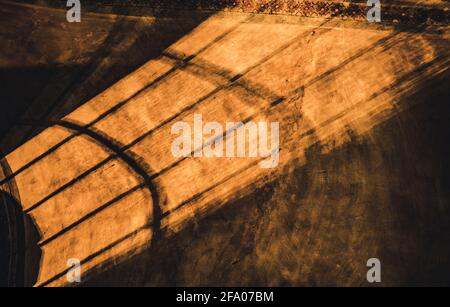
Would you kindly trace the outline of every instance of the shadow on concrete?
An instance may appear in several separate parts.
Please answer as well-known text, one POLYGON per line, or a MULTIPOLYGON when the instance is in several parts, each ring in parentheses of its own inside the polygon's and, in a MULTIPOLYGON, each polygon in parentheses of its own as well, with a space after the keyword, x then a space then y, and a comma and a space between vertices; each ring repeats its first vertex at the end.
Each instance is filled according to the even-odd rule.
MULTIPOLYGON (((322 155, 320 144, 310 150, 307 166, 299 166, 293 162, 279 180, 243 199, 230 201, 228 207, 200 222, 200 217, 182 232, 170 238, 165 238, 143 253, 109 269, 101 268, 90 276, 84 285, 119 285, 148 285, 311 285, 360 284, 365 268, 365 260, 376 254, 384 261, 389 269, 386 280, 393 283, 448 284, 449 259, 448 242, 448 197, 445 193, 448 182, 448 147, 442 146, 448 136, 444 104, 435 105, 437 111, 430 111, 430 96, 434 101, 446 101, 450 97, 441 84, 448 84, 448 75, 421 86, 401 104, 416 105, 376 128, 373 134, 377 144, 355 137, 352 142, 326 155, 322 155), (387 167, 379 169, 371 162, 374 154, 387 167), (346 198, 353 200, 337 210, 331 206, 346 198), (363 214, 352 207, 365 198, 363 214), (331 259, 340 259, 338 274, 331 259), (426 249, 432 249, 436 259, 429 258, 426 249), (431 204, 427 204, 428 196, 436 192, 431 204), (432 153, 422 152, 424 148, 433 148, 432 153), (344 166, 355 160, 354 168, 344 166), (390 174, 394 168, 400 177, 390 174), (414 126, 418 119, 423 127, 414 126), (379 198, 378 192, 383 193, 384 199, 379 198), (439 180, 430 185, 428 180, 439 180), (359 219, 355 226, 350 223, 359 219), (362 178, 359 167, 364 170, 362 178), (307 238, 299 242, 296 238, 307 238), (387 188, 379 190, 380 185, 387 188)), ((5 132, 12 124, 28 120, 21 116, 28 107, 29 98, 38 93, 42 80, 54 74, 69 73, 70 79, 66 85, 53 93, 49 102, 38 106, 39 111, 32 117, 43 123, 56 121, 152 58, 159 56, 165 49, 198 25, 202 21, 195 17, 180 25, 175 32, 164 23, 157 22, 130 47, 115 55, 117 62, 110 66, 100 68, 102 58, 110 56, 111 49, 122 41, 134 26, 119 20, 102 46, 87 64, 79 67, 41 68, 23 68, 3 71, 2 75, 19 76, 10 80, 10 99, 17 99, 17 105, 2 103, 9 115, 4 128, 5 132), (29 84, 28 92, 24 90, 23 84, 29 84), (17 91, 24 91, 22 95, 14 95, 17 91), (127 55, 126 61, 118 58, 127 55)), ((36 126, 22 135, 19 143, 11 146, 8 152, 41 130, 36 126)), ((117 151, 123 151, 123 146, 117 146, 117 151)))

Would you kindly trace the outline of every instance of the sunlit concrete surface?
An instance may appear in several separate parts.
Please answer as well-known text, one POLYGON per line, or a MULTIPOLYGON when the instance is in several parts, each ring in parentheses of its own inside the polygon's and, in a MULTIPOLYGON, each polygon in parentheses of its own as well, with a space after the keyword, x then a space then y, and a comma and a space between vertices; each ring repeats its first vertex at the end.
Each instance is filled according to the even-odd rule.
MULTIPOLYGON (((439 79, 448 81, 449 30, 445 25, 421 25, 416 28, 370 24, 361 20, 254 14, 233 12, 214 12, 138 68, 92 98, 82 102, 64 116, 45 120, 34 118, 32 107, 12 133, 23 138, 24 127, 36 126, 41 132, 7 152, 4 161, 10 168, 1 183, 4 191, 12 184, 24 213, 29 214, 39 232, 40 264, 35 286, 66 286, 67 259, 74 258, 82 260, 83 273, 92 276, 152 248, 152 244, 168 240, 193 223, 201 223, 214 213, 241 199, 250 199, 294 170, 307 168, 313 156, 333 155, 350 144, 365 144, 369 153, 365 158, 370 168, 369 174, 364 167, 352 164, 352 155, 323 167, 319 182, 327 180, 327 167, 334 172, 333 163, 349 164, 349 172, 358 176, 358 184, 343 178, 342 186, 333 188, 343 194, 334 201, 326 200, 328 206, 336 206, 336 213, 344 203, 351 202, 352 217, 331 217, 329 222, 344 223, 371 213, 366 202, 366 189, 379 191, 381 207, 396 204, 383 193, 383 182, 391 175, 383 147, 404 145, 384 142, 374 130, 427 102, 417 98, 427 83, 439 79), (271 170, 258 167, 259 158, 176 158, 171 153, 171 145, 175 137, 171 132, 172 125, 180 120, 193 124, 194 114, 202 114, 203 122, 280 122, 280 163, 271 170), (372 186, 371 177, 379 178, 376 186, 372 186), (349 186, 362 186, 356 193, 349 186)), ((73 27, 87 27, 98 22, 108 29, 110 20, 118 20, 120 16, 85 12, 85 22, 73 27)), ((136 22, 144 29, 155 21, 152 17, 126 16, 122 22, 136 22)), ((60 50, 54 62, 81 61, 83 56, 60 50)), ((436 192, 441 201, 443 215, 448 216, 448 199, 438 187, 436 192)), ((280 272, 291 285, 306 282, 286 271, 280 272)), ((60 9, 25 7, 23 15, 32 8, 33 15, 48 10, 57 15, 60 9)), ((97 68, 86 74, 94 80, 108 61, 107 55, 97 68)), ((133 33, 113 48, 120 49, 132 41, 133 33)), ((311 204, 320 202, 319 196, 314 193, 304 199, 311 204)), ((273 263, 265 250, 256 261, 273 263)), ((280 184, 278 192, 290 199, 291 193, 280 184)), ((309 223, 316 221, 322 213, 312 210, 309 223)), ((358 284, 355 278, 344 278, 341 284, 358 284)), ((102 43, 87 39, 81 45, 92 44, 93 49, 102 43)), ((182 23, 189 16, 182 16, 166 22, 182 23)), ((346 244, 363 239, 354 233, 346 244)), ((95 38, 100 37, 90 28, 77 33, 89 32, 95 38)), ((273 253, 284 244, 282 240, 278 245, 272 245, 273 253)), ((12 67, 20 65, 19 61, 3 64, 12 67)), ((319 240, 312 232, 301 235, 319 240)), ((389 208, 382 211, 391 222, 389 208)), ((292 244, 303 244, 300 236, 292 244)), ((295 187, 300 191, 309 185, 295 187)), ((271 223, 283 223, 274 219, 271 223)))

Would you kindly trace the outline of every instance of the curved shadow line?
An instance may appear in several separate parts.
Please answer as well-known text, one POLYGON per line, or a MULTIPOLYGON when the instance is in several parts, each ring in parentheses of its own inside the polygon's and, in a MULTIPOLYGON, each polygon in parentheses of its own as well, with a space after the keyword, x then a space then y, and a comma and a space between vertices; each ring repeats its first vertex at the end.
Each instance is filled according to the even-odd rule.
MULTIPOLYGON (((20 205, 20 198, 15 180, 12 180, 6 184, 6 189, 0 187, 0 202, 3 202, 7 203, 7 213, 11 214, 13 217, 9 216, 9 220, 13 222, 14 231, 10 231, 12 247, 10 246, 11 257, 9 265, 8 280, 8 286, 21 287, 25 286, 25 227, 24 229, 25 220, 23 215, 19 213, 22 209, 20 205)), ((11 169, 5 157, 0 160, 0 166, 5 176, 11 174, 11 169)))
MULTIPOLYGON (((158 189, 154 183, 151 176, 147 172, 134 158, 123 151, 120 145, 116 145, 117 141, 112 141, 109 137, 98 131, 93 130, 75 123, 63 120, 53 121, 27 120, 19 123, 17 125, 36 126, 40 126, 46 128, 53 126, 59 126, 78 133, 87 135, 91 138, 107 148, 128 165, 136 173, 143 178, 145 184, 149 190, 152 198, 153 214, 153 219, 152 224, 153 228, 152 245, 160 238, 161 232, 161 224, 162 210, 160 204, 160 199, 158 189)), ((151 169, 147 166, 148 169, 151 169)))

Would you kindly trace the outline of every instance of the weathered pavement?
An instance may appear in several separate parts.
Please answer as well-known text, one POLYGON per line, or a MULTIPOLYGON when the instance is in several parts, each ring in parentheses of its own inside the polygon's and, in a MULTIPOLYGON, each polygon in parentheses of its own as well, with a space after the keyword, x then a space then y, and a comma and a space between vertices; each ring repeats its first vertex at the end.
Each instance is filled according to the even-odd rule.
MULTIPOLYGON (((448 148, 439 144, 449 135, 443 124, 448 118, 443 104, 448 94, 448 27, 444 25, 409 27, 371 25, 353 20, 233 13, 212 13, 136 70, 63 117, 36 121, 25 115, 24 124, 50 126, 5 156, 12 173, 4 183, 14 182, 24 210, 31 215, 40 231, 41 263, 36 285, 64 285, 67 258, 83 259, 83 270, 95 274, 120 262, 146 268, 143 273, 131 272, 127 278, 111 269, 103 283, 211 285, 312 285, 319 284, 358 285, 364 283, 366 259, 379 256, 387 267, 384 280, 393 284, 446 282, 435 265, 442 262, 447 271, 448 239, 449 206, 443 160, 448 148), (254 159, 200 158, 177 159, 171 155, 171 125, 177 121, 192 122, 194 113, 202 113, 204 121, 280 121, 280 166, 268 170, 259 168, 254 159), (424 270, 413 269, 420 264, 424 270)), ((103 22, 107 29, 114 15, 85 14, 86 24, 78 26, 75 36, 85 33, 97 37, 88 26, 103 22)), ((135 27, 146 29, 156 21, 147 17, 123 17, 122 23, 133 22, 135 27)), ((110 64, 109 55, 86 75, 95 82, 110 64)), ((82 58, 60 50, 60 62, 82 58)), ((167 24, 184 22, 189 16, 168 17, 167 24)), ((125 37, 119 49, 133 43, 133 39, 125 37)), ((23 137, 23 127, 13 132, 23 137)), ((55 15, 61 11, 42 8, 55 15)))

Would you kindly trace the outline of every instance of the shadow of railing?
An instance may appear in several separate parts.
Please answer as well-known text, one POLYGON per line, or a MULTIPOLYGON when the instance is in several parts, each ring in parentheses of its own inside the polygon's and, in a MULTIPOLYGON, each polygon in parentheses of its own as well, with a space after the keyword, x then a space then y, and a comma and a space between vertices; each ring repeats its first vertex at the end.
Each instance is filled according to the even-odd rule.
MULTIPOLYGON (((286 96, 280 97, 261 84, 248 83, 243 79, 248 73, 269 60, 275 57, 281 52, 294 44, 300 38, 297 37, 259 61, 254 65, 237 75, 233 75, 230 71, 219 66, 202 60, 191 65, 191 61, 239 28, 239 24, 220 35, 196 53, 185 58, 170 51, 164 52, 161 56, 176 60, 176 65, 168 71, 129 97, 100 115, 96 119, 85 125, 63 120, 54 121, 44 118, 21 121, 23 125, 38 127, 60 126, 72 131, 71 136, 64 139, 54 146, 1 181, 0 185, 13 181, 16 176, 22 173, 75 138, 86 135, 107 151, 113 153, 109 157, 87 170, 26 209, 26 213, 30 213, 46 202, 97 170, 108 162, 118 157, 138 175, 142 178, 143 183, 117 196, 80 219, 40 243, 41 247, 58 238, 77 226, 86 221, 139 188, 146 186, 149 190, 152 197, 153 215, 153 221, 126 235, 82 260, 82 264, 88 262, 111 248, 128 239, 141 230, 152 227, 154 231, 152 240, 159 239, 161 230, 161 219, 171 214, 180 208, 194 201, 206 193, 227 181, 232 179, 244 170, 239 170, 221 181, 214 184, 169 211, 163 212, 160 206, 161 188, 156 186, 155 182, 161 175, 183 162, 186 158, 179 159, 162 169, 155 172, 139 157, 131 154, 130 149, 145 138, 184 115, 220 91, 240 86, 252 95, 264 98, 268 102, 254 114, 243 119, 243 123, 249 122, 258 115, 267 113, 287 101, 295 97, 306 88, 345 68, 349 64, 381 46, 388 46, 394 43, 398 31, 378 41, 368 48, 358 51, 347 59, 298 87, 286 96), (144 94, 161 83, 166 81, 179 70, 184 70, 206 79, 219 76, 225 80, 226 84, 218 86, 213 90, 168 118, 162 119, 160 123, 128 144, 124 145, 110 136, 94 128, 95 124, 116 113, 134 99, 144 94), (195 66, 199 67, 200 71, 189 69, 195 66)), ((440 56, 432 61, 422 65, 400 77, 391 84, 372 95, 369 100, 373 99, 419 74, 434 65, 441 65, 445 57, 440 56)), ((318 126, 322 128, 333 123, 350 111, 363 105, 368 100, 364 100, 343 111, 318 126)), ((39 285, 47 285, 65 275, 66 270, 39 285)), ((304 133, 301 138, 314 134, 317 127, 304 133)), ((254 165, 246 165, 246 170, 254 165)), ((321 28, 323 24, 318 26, 316 30, 321 28)), ((194 148, 193 153, 200 149, 194 148)))

